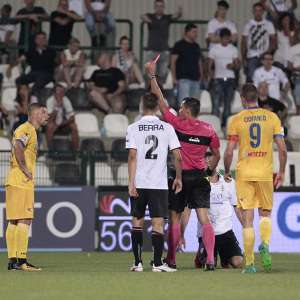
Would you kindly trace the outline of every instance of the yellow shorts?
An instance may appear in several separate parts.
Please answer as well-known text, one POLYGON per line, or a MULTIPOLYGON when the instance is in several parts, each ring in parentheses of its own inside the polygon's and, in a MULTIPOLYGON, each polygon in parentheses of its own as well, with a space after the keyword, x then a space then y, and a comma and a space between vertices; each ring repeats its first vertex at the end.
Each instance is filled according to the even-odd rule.
POLYGON ((254 182, 250 181, 235 181, 236 191, 237 191, 238 203, 237 207, 242 207, 242 209, 254 209, 255 207, 262 208, 267 210, 271 210, 273 206, 273 197, 274 187, 272 181, 258 181, 254 182))
POLYGON ((34 211, 33 207, 34 201, 34 190, 24 189, 8 185, 4 188, 6 188, 6 219, 9 220, 32 219, 33 219, 34 215, 34 211))

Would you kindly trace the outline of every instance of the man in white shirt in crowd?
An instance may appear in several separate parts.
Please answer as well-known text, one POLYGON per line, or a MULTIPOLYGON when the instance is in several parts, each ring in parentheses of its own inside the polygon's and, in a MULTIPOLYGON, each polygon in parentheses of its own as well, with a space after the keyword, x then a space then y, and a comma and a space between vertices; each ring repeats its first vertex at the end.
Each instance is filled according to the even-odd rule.
POLYGON ((63 86, 59 84, 55 84, 53 91, 53 96, 47 99, 46 105, 48 114, 49 114, 49 118, 48 125, 46 129, 46 137, 49 148, 54 137, 54 133, 59 130, 63 130, 67 127, 71 131, 71 135, 73 147, 74 151, 79 149, 79 139, 77 126, 75 122, 75 114, 71 102, 65 95, 65 90, 63 86))
POLYGON ((239 68, 239 64, 238 53, 237 48, 230 43, 231 39, 231 31, 227 28, 223 28, 220 32, 220 43, 216 45, 210 49, 208 57, 208 72, 210 76, 211 80, 213 84, 213 103, 212 114, 213 114, 219 117, 219 108, 221 104, 222 100, 224 100, 224 108, 222 120, 222 127, 226 127, 226 121, 228 117, 231 113, 231 105, 234 95, 235 87, 236 89, 235 73, 239 68))
MULTIPOLYGON (((243 254, 238 242, 232 229, 232 224, 231 220, 232 212, 232 205, 237 216, 242 225, 242 217, 240 208, 237 208, 237 196, 235 186, 235 182, 233 179, 229 182, 225 182, 224 177, 215 171, 209 178, 211 187, 209 216, 215 232, 215 249, 214 247, 215 265, 217 261, 217 256, 219 253, 221 260, 221 264, 223 268, 230 268, 230 264, 234 268, 242 268, 243 264, 243 254)), ((198 220, 197 236, 199 240, 199 248, 194 262, 195 264, 195 268, 203 268, 206 262, 207 255, 202 238, 202 226, 198 220)), ((182 215, 181 224, 181 236, 179 244, 179 248, 183 253, 186 245, 184 234, 192 210, 187 207, 182 215)), ((206 168, 208 167, 212 156, 212 152, 206 152, 205 159, 206 168)))
POLYGON ((283 103, 285 99, 290 88, 290 84, 286 75, 280 68, 273 66, 274 61, 272 53, 268 52, 265 52, 262 57, 262 62, 263 66, 256 69, 253 76, 253 83, 258 89, 259 83, 264 82, 268 83, 269 95, 270 97, 279 100, 283 103), (280 83, 284 86, 282 94, 280 92, 280 83))
POLYGON ((143 114, 142 119, 129 126, 126 135, 126 147, 129 151, 128 160, 129 184, 128 186, 131 204, 132 226, 131 238, 135 261, 130 270, 137 272, 143 272, 142 256, 141 258, 143 239, 143 228, 146 206, 148 205, 153 228, 152 231, 152 245, 154 258, 152 272, 176 272, 177 270, 169 267, 168 264, 162 261, 162 256, 164 244, 164 221, 168 216, 168 186, 167 165, 168 149, 172 151, 174 158, 174 163, 176 171, 176 178, 173 184, 173 189, 177 195, 182 190, 182 158, 179 149, 181 147, 174 129, 170 124, 159 120, 156 114, 158 107, 158 98, 156 94, 152 93, 146 93, 141 98, 143 114))
POLYGON ((227 19, 227 15, 229 7, 229 5, 226 1, 222 0, 217 2, 218 9, 216 13, 216 17, 213 19, 209 21, 207 29, 206 36, 208 37, 209 43, 209 47, 210 49, 215 45, 221 42, 220 39, 220 33, 221 29, 226 28, 228 28, 231 32, 231 39, 230 41, 234 44, 238 43, 237 42, 237 29, 235 23, 230 20, 227 19))
POLYGON ((241 47, 242 59, 242 63, 245 70, 246 78, 247 82, 252 82, 252 79, 255 69, 261 66, 261 58, 265 52, 271 52, 275 48, 276 44, 276 32, 273 24, 269 21, 263 19, 264 9, 261 3, 255 3, 253 6, 253 12, 254 18, 247 22, 244 26, 241 47))

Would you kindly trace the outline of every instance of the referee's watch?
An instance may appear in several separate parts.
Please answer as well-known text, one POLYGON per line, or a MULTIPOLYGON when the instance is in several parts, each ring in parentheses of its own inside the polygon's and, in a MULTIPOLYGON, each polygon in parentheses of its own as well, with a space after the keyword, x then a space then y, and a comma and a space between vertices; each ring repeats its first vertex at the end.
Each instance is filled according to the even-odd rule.
POLYGON ((156 77, 153 75, 149 75, 149 80, 151 80, 156 77))

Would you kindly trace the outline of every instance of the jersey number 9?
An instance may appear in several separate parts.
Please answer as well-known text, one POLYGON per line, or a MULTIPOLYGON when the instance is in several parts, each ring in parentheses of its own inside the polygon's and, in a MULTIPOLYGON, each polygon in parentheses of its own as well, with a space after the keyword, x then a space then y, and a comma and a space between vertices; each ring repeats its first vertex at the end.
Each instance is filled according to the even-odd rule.
POLYGON ((252 123, 250 127, 250 136, 252 140, 255 140, 250 142, 251 147, 255 148, 259 147, 261 138, 261 128, 259 124, 255 123, 252 123))

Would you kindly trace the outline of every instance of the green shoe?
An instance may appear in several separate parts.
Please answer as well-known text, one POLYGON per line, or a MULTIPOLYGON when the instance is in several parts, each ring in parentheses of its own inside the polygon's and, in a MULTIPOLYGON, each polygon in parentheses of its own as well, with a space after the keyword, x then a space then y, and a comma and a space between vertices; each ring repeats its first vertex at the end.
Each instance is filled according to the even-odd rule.
POLYGON ((246 269, 242 272, 245 274, 256 274, 256 271, 253 263, 250 264, 252 265, 246 265, 246 269))
POLYGON ((263 241, 259 246, 258 248, 260 253, 262 257, 262 264, 264 269, 268 271, 270 271, 272 267, 272 261, 271 257, 269 253, 269 246, 263 241))

